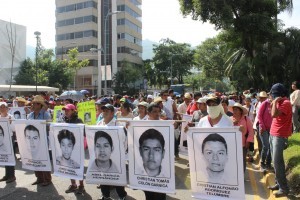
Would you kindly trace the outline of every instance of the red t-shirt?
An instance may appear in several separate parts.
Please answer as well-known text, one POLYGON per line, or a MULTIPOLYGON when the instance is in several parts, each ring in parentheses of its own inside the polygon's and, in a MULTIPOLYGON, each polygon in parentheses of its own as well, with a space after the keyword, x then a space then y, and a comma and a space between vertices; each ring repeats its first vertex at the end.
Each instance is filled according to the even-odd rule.
POLYGON ((187 110, 186 112, 188 113, 186 114, 193 115, 193 112, 197 110, 198 110, 197 103, 193 101, 194 102, 192 102, 188 105, 187 110))
POLYGON ((290 102, 287 98, 283 98, 284 99, 280 101, 276 104, 278 110, 281 111, 281 114, 275 118, 273 118, 271 126, 270 133, 271 135, 280 137, 284 137, 286 138, 290 136, 292 132, 292 107, 290 102))

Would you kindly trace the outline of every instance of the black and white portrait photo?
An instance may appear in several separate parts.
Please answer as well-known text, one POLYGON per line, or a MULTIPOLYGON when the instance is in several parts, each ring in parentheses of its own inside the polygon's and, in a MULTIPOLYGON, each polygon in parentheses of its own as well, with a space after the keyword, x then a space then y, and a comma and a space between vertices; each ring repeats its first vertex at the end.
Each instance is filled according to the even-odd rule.
POLYGON ((128 143, 129 165, 129 185, 133 188, 156 192, 169 193, 175 192, 175 181, 174 158, 174 128, 173 123, 169 121, 159 120, 152 121, 152 120, 138 120, 134 121, 130 121, 128 129, 128 143))
POLYGON ((52 123, 50 126, 50 133, 49 133, 52 152, 53 161, 54 175, 61 177, 74 179, 79 180, 83 180, 84 158, 84 124, 52 123))
POLYGON ((10 107, 9 109, 9 113, 14 116, 15 119, 26 119, 26 116, 25 107, 10 107))
POLYGON ((20 110, 19 112, 18 110, 14 112, 13 115, 15 119, 21 119, 21 115, 20 110))
POLYGON ((88 169, 86 175, 86 179, 87 183, 95 183, 111 185, 118 185, 123 186, 127 184, 125 162, 124 137, 124 131, 123 127, 119 126, 99 127, 101 126, 86 126, 87 141, 88 145, 89 153, 90 157, 88 169))
POLYGON ((4 118, 0 119, 0 167, 1 165, 6 166, 14 166, 15 164, 15 156, 13 152, 12 139, 11 134, 10 123, 8 119, 9 118, 4 118))
POLYGON ((22 167, 26 169, 37 171, 50 171, 51 169, 49 152, 48 151, 48 143, 46 127, 46 120, 26 120, 22 119, 14 121, 20 154, 21 154, 22 167))
POLYGON ((189 159, 191 179, 191 184, 194 195, 200 198, 208 198, 209 194, 205 191, 208 185, 223 185, 230 188, 238 188, 238 190, 230 191, 231 195, 225 196, 228 198, 235 198, 239 199, 244 197, 244 181, 242 151, 243 153, 241 135, 236 127, 228 128, 190 128, 188 132, 189 159))
POLYGON ((84 122, 90 122, 91 120, 91 113, 89 112, 85 112, 84 115, 84 122))
POLYGON ((163 176, 162 171, 162 160, 164 159, 165 149, 165 140, 163 136, 160 132, 155 129, 149 129, 142 133, 142 134, 139 139, 139 150, 143 163, 143 168, 140 172, 141 175, 147 174, 149 176, 154 177, 159 176, 163 176))
POLYGON ((111 136, 107 133, 103 131, 97 131, 96 133, 95 131, 94 142, 94 147, 95 159, 91 166, 90 171, 96 171, 110 173, 119 173, 118 167, 116 165, 112 159, 111 156, 114 149, 113 141, 111 136))
POLYGON ((80 165, 75 161, 71 158, 74 148, 74 147, 76 143, 76 139, 73 133, 66 129, 62 129, 64 130, 60 130, 57 136, 57 137, 60 147, 62 153, 60 156, 56 157, 56 164, 59 165, 68 167, 76 169, 80 168, 80 165))

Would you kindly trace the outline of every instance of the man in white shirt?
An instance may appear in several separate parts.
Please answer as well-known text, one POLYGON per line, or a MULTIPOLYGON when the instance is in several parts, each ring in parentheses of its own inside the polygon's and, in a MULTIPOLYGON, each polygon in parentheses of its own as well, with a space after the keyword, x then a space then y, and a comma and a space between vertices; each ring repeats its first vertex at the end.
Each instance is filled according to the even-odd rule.
POLYGON ((178 112, 181 114, 186 114, 187 108, 191 101, 191 95, 189 93, 185 93, 184 98, 184 102, 178 106, 178 112))

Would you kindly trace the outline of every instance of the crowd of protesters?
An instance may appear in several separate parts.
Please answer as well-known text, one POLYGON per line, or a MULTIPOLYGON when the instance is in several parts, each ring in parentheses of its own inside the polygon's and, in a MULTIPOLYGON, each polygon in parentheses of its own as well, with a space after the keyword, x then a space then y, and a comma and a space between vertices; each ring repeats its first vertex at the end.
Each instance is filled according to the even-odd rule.
MULTIPOLYGON (((179 152, 178 145, 181 134, 186 134, 180 131, 182 115, 187 114, 192 116, 192 120, 188 124, 185 130, 192 126, 203 127, 226 127, 239 126, 242 134, 242 138, 244 170, 246 169, 246 162, 252 162, 254 158, 254 142, 258 142, 260 165, 261 171, 275 171, 276 185, 268 187, 271 190, 279 190, 275 193, 275 197, 280 197, 285 196, 289 193, 289 189, 285 174, 285 168, 283 156, 283 152, 287 145, 287 139, 293 133, 299 132, 300 126, 299 118, 300 100, 300 82, 293 82, 291 87, 293 91, 289 98, 287 89, 280 83, 273 85, 269 91, 256 91, 253 89, 246 90, 238 94, 232 94, 228 95, 217 92, 212 93, 190 92, 180 95, 175 95, 172 89, 162 91, 156 96, 150 94, 146 95, 141 94, 131 97, 124 95, 104 96, 106 97, 87 96, 81 101, 94 101, 96 112, 96 125, 103 126, 115 126, 118 118, 124 118, 136 120, 174 120, 175 140, 175 159, 179 159, 179 152)), ((46 119, 48 122, 52 120, 54 106, 63 105, 64 115, 64 122, 69 123, 83 123, 76 113, 76 106, 77 102, 71 99, 61 100, 57 95, 50 96, 43 93, 36 96, 25 96, 7 99, 0 98, 0 111, 1 117, 16 118, 8 113, 9 107, 23 107, 27 115, 27 119, 46 119)), ((51 172, 35 172, 37 179, 32 185, 39 184, 45 186, 51 184, 51 172)), ((71 185, 67 188, 66 193, 75 192, 80 195, 85 192, 83 181, 79 181, 78 187, 75 180, 71 180, 71 185)), ((16 181, 16 179, 13 166, 7 166, 5 175, 0 181, 5 181, 8 183, 16 181)), ((166 194, 157 193, 145 191, 146 199, 166 199, 166 194)), ((110 199, 110 186, 103 185, 99 185, 103 195, 102 199, 110 199)), ((127 194, 124 187, 115 186, 120 199, 125 199, 127 194)))

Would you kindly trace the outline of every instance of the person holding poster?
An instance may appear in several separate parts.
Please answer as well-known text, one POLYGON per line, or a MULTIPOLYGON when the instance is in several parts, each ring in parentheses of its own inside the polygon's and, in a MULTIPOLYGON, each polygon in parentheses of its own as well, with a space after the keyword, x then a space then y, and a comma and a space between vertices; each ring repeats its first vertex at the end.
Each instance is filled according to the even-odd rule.
MULTIPOLYGON (((67 104, 61 109, 65 111, 65 115, 64 120, 66 123, 79 124, 84 122, 79 118, 78 119, 78 115, 76 111, 76 107, 72 104, 67 104)), ((68 193, 76 192, 76 194, 83 194, 85 191, 84 185, 82 180, 79 181, 79 187, 77 187, 76 180, 72 179, 71 180, 71 184, 65 192, 68 193)), ((73 137, 71 136, 68 138, 74 137, 74 139, 72 143, 73 147, 72 145, 73 148, 75 144, 75 138, 73 134, 73 137)), ((69 156, 65 156, 68 157, 70 160, 71 155, 70 153, 69 156)), ((80 166, 79 163, 78 166, 80 166)), ((68 134, 70 135, 72 134, 68 134)), ((72 142, 72 139, 71 140, 72 142)), ((70 140, 69 141, 70 143, 70 140)))
MULTIPOLYGON (((157 151, 156 161, 155 162, 150 160, 151 161, 148 160, 146 155, 149 150, 149 148, 147 151, 147 146, 141 153, 141 148, 140 150, 142 158, 142 152, 144 155, 145 153, 143 160, 143 165, 147 167, 150 174, 151 171, 151 175, 158 175, 157 171, 161 172, 161 162, 164 156, 164 139, 159 142, 158 143, 159 139, 150 139, 149 141, 152 147, 154 147, 155 151, 157 151), (149 161, 149 163, 146 162, 149 161)), ((160 120, 161 111, 161 107, 156 103, 151 103, 147 109, 148 113, 148 120, 160 120)), ((147 200, 151 200, 156 199, 165 200, 166 198, 166 193, 160 193, 156 192, 144 191, 146 199, 147 200)), ((144 140, 140 138, 139 141, 140 145, 143 149, 143 143, 144 140)), ((160 133, 157 131, 156 131, 156 132, 160 133)))
MULTIPOLYGON (((97 125, 102 126, 116 126, 116 120, 114 117, 114 106, 110 104, 107 104, 101 107, 103 116, 103 119, 98 122, 97 125)), ((111 199, 110 196, 110 187, 112 186, 106 185, 101 185, 101 191, 103 196, 102 198, 103 200, 107 200, 111 199)), ((127 193, 125 190, 124 186, 114 186, 116 189, 116 191, 120 199, 125 199, 127 195, 127 193)))
MULTIPOLYGON (((51 116, 49 112, 44 109, 47 107, 45 100, 41 95, 36 95, 32 101, 32 109, 33 111, 28 115, 28 119, 35 120, 41 120, 52 121, 51 116)), ((42 184, 42 186, 47 186, 51 184, 52 182, 51 171, 35 171, 35 175, 37 178, 37 180, 36 181, 31 184, 33 185, 42 184)))
POLYGON ((214 134, 210 134, 204 139, 201 147, 201 151, 205 159, 206 163, 206 169, 208 177, 208 182, 224 184, 226 181, 228 177, 225 177, 224 169, 226 164, 228 160, 228 155, 227 144, 224 138, 220 135, 216 133, 212 133, 214 134))
POLYGON ((212 95, 210 96, 208 96, 206 102, 207 107, 207 111, 208 115, 200 119, 199 123, 196 125, 199 127, 232 127, 233 125, 233 123, 231 119, 226 115, 222 106, 220 103, 221 103, 221 99, 219 97, 212 95))
POLYGON ((95 161, 93 162, 90 170, 93 171, 98 171, 108 173, 119 173, 117 167, 114 163, 111 158, 111 154, 114 148, 113 146, 113 142, 111 136, 107 133, 103 131, 98 131, 95 133, 94 140, 94 141, 95 161))
MULTIPOLYGON (((0 179, 0 182, 5 181, 7 182, 5 183, 10 183, 15 181, 16 180, 15 173, 15 167, 13 166, 5 166, 5 175, 4 177, 0 179)), ((3 118, 8 118, 12 120, 14 119, 14 117, 8 113, 8 104, 5 102, 0 102, 0 117, 3 118)), ((2 138, 2 142, 4 139, 4 134, 5 134, 3 129, 2 126, 0 131, 1 131, 3 136, 2 138)), ((0 139, 1 141, 1 136, 0 139)), ((4 145, 3 143, 2 145, 4 145)), ((4 150, 4 147, 3 148, 4 150)))

